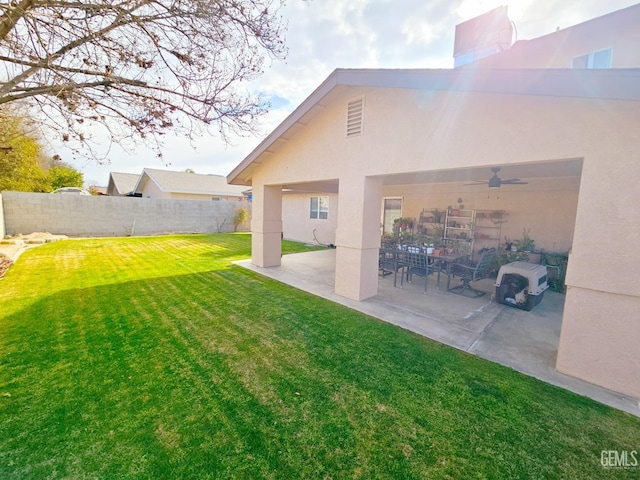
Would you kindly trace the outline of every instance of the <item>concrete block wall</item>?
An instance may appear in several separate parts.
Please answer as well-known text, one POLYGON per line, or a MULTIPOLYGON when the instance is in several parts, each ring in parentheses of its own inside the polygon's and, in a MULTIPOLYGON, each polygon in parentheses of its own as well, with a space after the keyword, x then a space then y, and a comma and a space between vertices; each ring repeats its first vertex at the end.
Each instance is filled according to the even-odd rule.
POLYGON ((4 238, 6 234, 5 224, 4 217, 3 203, 2 199, 2 195, 0 193, 0 239, 4 238))
MULTIPOLYGON (((197 233, 230 232, 234 230, 233 219, 237 208, 241 207, 251 211, 251 205, 222 200, 205 202, 182 200, 97 196, 63 195, 17 192, 2 192, 6 234, 10 235, 31 233, 36 231, 67 235, 73 237, 134 236, 170 233, 197 233)), ((247 230, 249 225, 244 225, 238 230, 247 230)))

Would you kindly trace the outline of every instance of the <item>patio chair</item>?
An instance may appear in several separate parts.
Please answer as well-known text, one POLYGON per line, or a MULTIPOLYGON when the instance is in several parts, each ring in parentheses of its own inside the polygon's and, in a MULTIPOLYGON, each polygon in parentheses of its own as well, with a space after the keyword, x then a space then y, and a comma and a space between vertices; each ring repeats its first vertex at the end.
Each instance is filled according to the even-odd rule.
POLYGON ((401 271, 401 287, 403 283, 405 265, 402 261, 402 251, 399 250, 396 245, 384 244, 379 251, 379 270, 383 277, 392 273, 394 274, 394 287, 397 287, 397 279, 398 271, 401 271))
POLYGON ((424 293, 427 294, 427 282, 428 276, 432 271, 429 262, 429 257, 426 252, 424 252, 417 248, 416 249, 409 247, 404 253, 404 259, 403 263, 406 265, 407 271, 407 281, 412 282, 413 274, 424 278, 424 293))
POLYGON ((486 294, 486 292, 480 291, 475 289, 470 286, 470 282, 479 280, 487 277, 490 273, 492 264, 496 254, 496 248, 485 249, 477 263, 466 261, 456 262, 451 265, 451 271, 454 277, 457 275, 462 280, 462 284, 458 286, 449 289, 450 292, 466 296, 472 298, 476 298, 486 294))

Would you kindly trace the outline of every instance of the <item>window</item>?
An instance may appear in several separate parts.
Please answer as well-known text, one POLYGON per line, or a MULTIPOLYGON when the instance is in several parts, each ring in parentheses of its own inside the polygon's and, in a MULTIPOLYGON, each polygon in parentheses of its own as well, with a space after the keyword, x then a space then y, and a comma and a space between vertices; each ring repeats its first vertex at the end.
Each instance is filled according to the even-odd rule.
POLYGON ((612 48, 602 50, 593 52, 577 57, 572 60, 572 68, 577 69, 606 69, 611 68, 612 58, 612 48))
POLYGON ((389 234, 393 233, 394 220, 398 218, 402 217, 402 197, 388 197, 383 199, 383 216, 382 220, 383 226, 383 233, 389 234))
POLYGON ((325 196, 315 196, 310 198, 310 219, 328 219, 329 198, 325 196))
POLYGON ((347 102, 346 136, 349 137, 359 135, 363 133, 363 118, 364 98, 363 97, 347 102))

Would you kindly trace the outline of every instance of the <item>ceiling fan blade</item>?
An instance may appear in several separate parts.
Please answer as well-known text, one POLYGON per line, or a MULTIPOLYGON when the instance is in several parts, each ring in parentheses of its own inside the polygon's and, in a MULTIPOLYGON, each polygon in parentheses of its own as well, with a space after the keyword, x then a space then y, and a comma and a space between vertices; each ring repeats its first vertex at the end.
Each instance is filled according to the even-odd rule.
POLYGON ((485 185, 489 183, 485 181, 476 181, 476 183, 467 183, 462 185, 464 186, 468 186, 481 185, 485 185))
POLYGON ((522 181, 519 179, 509 179, 505 180, 501 180, 501 184, 520 185, 528 184, 528 182, 522 181))

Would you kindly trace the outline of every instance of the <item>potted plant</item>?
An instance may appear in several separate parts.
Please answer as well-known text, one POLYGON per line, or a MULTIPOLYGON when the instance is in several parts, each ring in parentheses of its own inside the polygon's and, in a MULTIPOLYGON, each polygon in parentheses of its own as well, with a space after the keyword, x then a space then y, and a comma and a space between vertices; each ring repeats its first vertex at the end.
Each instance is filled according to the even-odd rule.
POLYGON ((408 219, 400 217, 401 218, 396 218, 394 221, 394 226, 400 229, 407 229, 408 227, 408 219))
POLYGON ((535 247, 535 243, 534 239, 530 236, 530 229, 523 228, 523 233, 522 238, 517 240, 513 242, 518 248, 520 250, 524 252, 532 252, 535 247))
POLYGON ((500 221, 505 216, 507 212, 504 210, 495 210, 491 212, 491 217, 493 220, 500 221))

